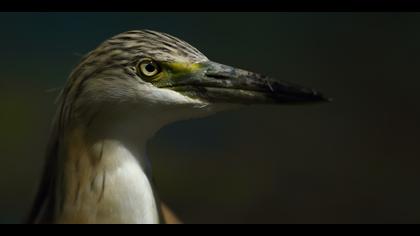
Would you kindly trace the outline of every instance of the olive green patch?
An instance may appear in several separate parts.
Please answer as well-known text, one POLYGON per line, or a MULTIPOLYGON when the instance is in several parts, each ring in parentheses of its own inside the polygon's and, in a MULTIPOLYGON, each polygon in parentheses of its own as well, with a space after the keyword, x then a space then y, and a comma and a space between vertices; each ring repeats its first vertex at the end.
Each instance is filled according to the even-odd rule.
POLYGON ((203 68, 203 65, 199 63, 195 63, 175 62, 164 62, 166 63, 161 63, 162 72, 155 76, 151 81, 154 84, 158 86, 162 86, 172 84, 174 80, 175 81, 180 77, 191 75, 195 74, 203 68))
POLYGON ((166 63, 166 65, 172 72, 177 73, 193 73, 201 69, 202 68, 202 64, 198 63, 184 63, 176 62, 172 62, 170 63, 166 63))

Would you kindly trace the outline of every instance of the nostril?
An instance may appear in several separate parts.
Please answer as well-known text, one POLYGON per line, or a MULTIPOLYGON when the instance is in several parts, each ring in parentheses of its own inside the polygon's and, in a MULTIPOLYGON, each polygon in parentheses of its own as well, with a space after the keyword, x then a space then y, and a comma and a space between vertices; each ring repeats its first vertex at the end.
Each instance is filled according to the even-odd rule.
POLYGON ((208 71, 205 75, 208 77, 209 77, 222 80, 230 79, 230 76, 222 74, 215 73, 209 72, 208 71))

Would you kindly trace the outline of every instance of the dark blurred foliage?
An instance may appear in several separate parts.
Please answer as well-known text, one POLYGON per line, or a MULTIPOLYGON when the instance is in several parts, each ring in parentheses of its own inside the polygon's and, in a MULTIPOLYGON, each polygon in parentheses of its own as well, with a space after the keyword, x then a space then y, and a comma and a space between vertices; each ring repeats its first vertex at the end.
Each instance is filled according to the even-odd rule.
POLYGON ((266 74, 321 90, 334 99, 334 103, 299 106, 257 106, 218 114, 207 118, 175 123, 161 130, 150 143, 149 151, 158 188, 163 199, 186 223, 420 223, 420 157, 419 153, 420 87, 420 14, 410 13, 160 13, 1 13, 0 80, 0 223, 19 223, 28 211, 41 174, 50 123, 55 108, 54 100, 71 70, 77 63, 81 56, 109 37, 127 30, 148 28, 173 34, 194 45, 212 60, 266 74))

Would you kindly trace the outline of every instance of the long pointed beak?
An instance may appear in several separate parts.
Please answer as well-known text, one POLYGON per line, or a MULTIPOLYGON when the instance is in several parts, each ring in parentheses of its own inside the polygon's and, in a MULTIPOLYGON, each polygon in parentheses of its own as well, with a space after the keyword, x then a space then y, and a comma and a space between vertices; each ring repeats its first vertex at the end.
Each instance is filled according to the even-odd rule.
POLYGON ((213 62, 200 63, 200 69, 195 72, 188 75, 181 76, 171 81, 171 83, 159 86, 159 87, 172 89, 190 97, 204 100, 208 102, 215 103, 255 104, 282 104, 301 103, 324 102, 331 100, 326 98, 320 93, 314 90, 286 82, 282 82, 262 75, 213 62))

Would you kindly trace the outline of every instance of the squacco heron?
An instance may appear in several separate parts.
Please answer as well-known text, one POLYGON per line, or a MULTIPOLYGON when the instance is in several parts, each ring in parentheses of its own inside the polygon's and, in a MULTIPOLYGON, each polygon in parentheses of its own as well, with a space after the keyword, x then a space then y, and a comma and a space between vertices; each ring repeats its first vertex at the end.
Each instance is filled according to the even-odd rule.
POLYGON ((146 143, 160 128, 169 123, 180 120, 206 116, 221 111, 249 104, 281 104, 319 102, 327 100, 319 92, 293 84, 271 79, 265 76, 213 62, 189 44, 171 35, 149 30, 134 30, 117 35, 104 42, 85 56, 71 74, 59 97, 57 111, 53 121, 52 130, 48 146, 44 173, 29 220, 32 223, 167 223, 164 211, 151 180, 151 167, 146 156, 146 143))

